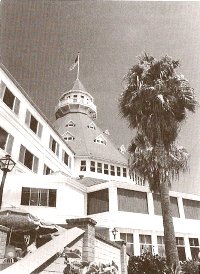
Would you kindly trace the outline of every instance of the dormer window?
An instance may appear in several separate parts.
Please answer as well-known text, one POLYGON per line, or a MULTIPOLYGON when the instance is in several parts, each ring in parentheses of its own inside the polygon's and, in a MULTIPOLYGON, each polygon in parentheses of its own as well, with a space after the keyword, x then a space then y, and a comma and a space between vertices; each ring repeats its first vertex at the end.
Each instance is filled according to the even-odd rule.
POLYGON ((67 132, 63 135, 64 140, 69 141, 71 141, 75 139, 75 138, 71 133, 67 132))
POLYGON ((104 138, 102 134, 101 134, 93 140, 95 141, 93 142, 101 144, 106 145, 106 143, 107 143, 105 138, 104 138))
POLYGON ((110 134, 107 128, 104 132, 105 134, 109 136, 110 134))
POLYGON ((71 120, 72 121, 69 121, 66 125, 66 127, 75 127, 75 123, 71 120))
POLYGON ((96 128, 94 123, 92 121, 88 126, 89 130, 90 129, 96 130, 94 129, 96 128))
POLYGON ((119 151, 123 154, 127 153, 126 152, 125 146, 123 145, 121 145, 119 149, 119 151))

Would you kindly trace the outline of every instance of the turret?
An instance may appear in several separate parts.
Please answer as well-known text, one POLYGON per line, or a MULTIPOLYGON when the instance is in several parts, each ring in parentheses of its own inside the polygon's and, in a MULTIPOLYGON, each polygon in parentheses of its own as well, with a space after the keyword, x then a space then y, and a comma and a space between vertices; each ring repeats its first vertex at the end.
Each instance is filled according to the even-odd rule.
POLYGON ((97 115, 97 111, 96 106, 93 102, 94 100, 92 96, 88 93, 78 78, 77 78, 72 89, 67 92, 66 92, 60 97, 58 105, 56 107, 55 113, 56 119, 60 118, 69 113, 83 113, 87 115, 92 119, 96 119, 97 115))

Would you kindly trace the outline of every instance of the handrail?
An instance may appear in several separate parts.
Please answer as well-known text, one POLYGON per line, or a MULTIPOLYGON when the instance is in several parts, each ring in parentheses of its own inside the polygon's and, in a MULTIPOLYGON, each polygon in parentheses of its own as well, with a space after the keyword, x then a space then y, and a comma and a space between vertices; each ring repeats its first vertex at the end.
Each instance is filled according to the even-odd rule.
POLYGON ((76 227, 68 230, 65 230, 61 235, 57 236, 50 241, 39 248, 34 252, 27 255, 24 258, 10 266, 2 271, 0 272, 3 274, 11 274, 16 273, 25 274, 29 274, 31 273, 42 265, 57 253, 63 250, 65 246, 66 246, 79 237, 84 233, 84 230, 76 227))

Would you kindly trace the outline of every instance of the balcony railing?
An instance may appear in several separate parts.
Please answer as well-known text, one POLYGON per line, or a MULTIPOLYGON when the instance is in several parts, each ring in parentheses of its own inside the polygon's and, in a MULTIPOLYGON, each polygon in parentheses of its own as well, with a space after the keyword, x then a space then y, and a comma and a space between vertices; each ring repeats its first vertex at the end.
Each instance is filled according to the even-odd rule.
POLYGON ((67 99, 60 101, 56 107, 55 111, 56 109, 56 111, 60 108, 66 105, 71 104, 78 104, 82 105, 86 107, 88 107, 94 111, 95 113, 97 110, 97 109, 93 102, 83 99, 75 98, 67 98, 67 99))

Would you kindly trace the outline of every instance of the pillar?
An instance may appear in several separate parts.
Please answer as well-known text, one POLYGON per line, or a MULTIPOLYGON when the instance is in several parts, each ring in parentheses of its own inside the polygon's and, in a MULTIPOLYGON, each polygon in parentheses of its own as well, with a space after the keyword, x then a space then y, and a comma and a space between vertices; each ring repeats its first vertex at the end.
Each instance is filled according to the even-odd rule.
POLYGON ((184 210, 183 201, 182 197, 177 197, 178 206, 180 218, 185 219, 185 215, 184 210))
POLYGON ((4 258, 6 246, 7 241, 7 237, 9 230, 8 228, 0 225, 0 259, 4 258))
POLYGON ((127 271, 127 266, 128 264, 127 259, 126 244, 124 241, 117 241, 115 242, 121 245, 120 251, 121 263, 121 274, 125 274, 129 273, 127 271))
POLYGON ((115 187, 111 186, 110 188, 109 186, 109 213, 113 214, 117 212, 118 210, 118 202, 117 191, 117 187, 115 187))
POLYGON ((191 253, 189 240, 188 236, 184 236, 184 237, 185 248, 186 260, 191 259, 192 259, 192 257, 191 253))
POLYGON ((153 194, 150 192, 148 192, 147 195, 148 207, 148 211, 149 215, 154 215, 154 207, 153 198, 153 194))
POLYGON ((135 256, 139 256, 140 254, 140 245, 139 236, 139 232, 138 231, 134 231, 134 235, 133 233, 134 239, 134 254, 135 256))
POLYGON ((95 257, 95 226, 97 222, 90 218, 80 218, 76 219, 67 219, 66 221, 68 225, 67 227, 69 228, 78 227, 84 230, 85 232, 83 236, 83 241, 82 260, 85 261, 94 261, 95 257))

